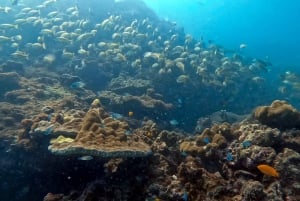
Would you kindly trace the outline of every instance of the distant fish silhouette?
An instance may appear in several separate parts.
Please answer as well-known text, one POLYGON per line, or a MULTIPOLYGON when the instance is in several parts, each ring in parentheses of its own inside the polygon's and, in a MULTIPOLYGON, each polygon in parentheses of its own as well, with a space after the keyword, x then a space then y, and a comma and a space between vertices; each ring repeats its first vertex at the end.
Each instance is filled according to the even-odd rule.
POLYGON ((18 5, 18 1, 20 0, 11 0, 11 4, 14 5, 18 5))
POLYGON ((77 82, 73 82, 70 86, 70 88, 75 89, 83 89, 85 87, 85 83, 81 82, 83 81, 79 81, 77 82))
POLYGON ((204 6, 205 5, 203 1, 197 0, 199 1, 196 1, 197 4, 201 6, 204 6))
POLYGON ((87 156, 82 156, 77 158, 78 160, 87 161, 91 160, 94 158, 92 156, 86 155, 87 156))
POLYGON ((247 46, 248 45, 243 43, 241 44, 240 44, 239 48, 241 49, 245 49, 247 46))

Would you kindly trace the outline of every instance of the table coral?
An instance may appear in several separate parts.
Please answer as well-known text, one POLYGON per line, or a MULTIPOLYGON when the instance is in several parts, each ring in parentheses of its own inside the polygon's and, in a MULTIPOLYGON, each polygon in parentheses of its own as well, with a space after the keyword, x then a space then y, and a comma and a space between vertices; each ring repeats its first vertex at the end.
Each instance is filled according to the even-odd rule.
POLYGON ((140 157, 149 155, 150 151, 150 147, 139 138, 133 135, 131 136, 126 135, 126 131, 128 131, 129 127, 127 123, 116 120, 110 117, 109 114, 104 111, 103 108, 91 108, 86 114, 84 118, 82 123, 81 128, 73 142, 66 142, 58 143, 55 141, 51 141, 53 142, 48 148, 53 154, 64 155, 91 155, 96 156, 113 158, 114 157, 140 157))

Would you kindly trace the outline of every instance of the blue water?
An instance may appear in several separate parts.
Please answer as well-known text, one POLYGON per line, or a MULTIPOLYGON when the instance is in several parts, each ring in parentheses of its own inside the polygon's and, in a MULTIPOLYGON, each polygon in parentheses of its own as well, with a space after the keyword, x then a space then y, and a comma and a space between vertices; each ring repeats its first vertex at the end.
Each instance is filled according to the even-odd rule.
POLYGON ((278 68, 290 69, 299 67, 300 59, 300 37, 300 25, 299 21, 300 17, 300 1, 294 0, 287 1, 275 0, 162 0, 144 0, 160 17, 172 21, 176 21, 178 25, 184 27, 185 31, 198 39, 202 37, 206 40, 211 40, 227 49, 235 50, 239 50, 239 46, 242 42, 248 46, 242 50, 243 53, 251 56, 269 60, 278 68))

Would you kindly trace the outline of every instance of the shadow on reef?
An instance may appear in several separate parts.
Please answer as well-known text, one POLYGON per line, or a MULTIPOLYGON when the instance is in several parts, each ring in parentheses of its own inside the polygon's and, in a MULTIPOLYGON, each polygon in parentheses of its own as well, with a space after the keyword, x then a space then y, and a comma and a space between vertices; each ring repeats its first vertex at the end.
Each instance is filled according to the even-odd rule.
POLYGON ((34 152, 27 152, 21 149, 15 149, 8 153, 1 149, 1 153, 7 153, 1 156, 1 171, 0 176, 1 178, 0 199, 13 201, 24 200, 41 200, 49 192, 58 192, 71 195, 63 199, 67 200, 86 200, 90 197, 94 197, 94 200, 109 200, 113 199, 120 200, 142 200, 146 197, 143 193, 149 179, 145 176, 148 168, 147 159, 142 160, 135 160, 135 159, 117 162, 118 166, 114 168, 113 162, 106 164, 106 170, 104 164, 108 161, 96 159, 88 161, 78 160, 77 157, 64 157, 58 158, 52 155, 46 150, 35 149, 34 152), (81 195, 82 191, 85 192, 81 195))

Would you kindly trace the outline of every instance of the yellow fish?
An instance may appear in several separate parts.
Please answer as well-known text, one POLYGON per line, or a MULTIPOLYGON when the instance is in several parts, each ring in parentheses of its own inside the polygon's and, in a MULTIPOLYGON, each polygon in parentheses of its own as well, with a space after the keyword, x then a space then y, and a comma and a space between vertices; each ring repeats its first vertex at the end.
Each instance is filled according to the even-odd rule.
POLYGON ((131 111, 129 111, 128 114, 129 117, 132 117, 134 113, 131 111))
POLYGON ((278 174, 277 170, 270 166, 265 164, 260 164, 262 165, 258 165, 257 167, 260 171, 261 172, 266 175, 274 177, 279 177, 279 172, 278 174))

